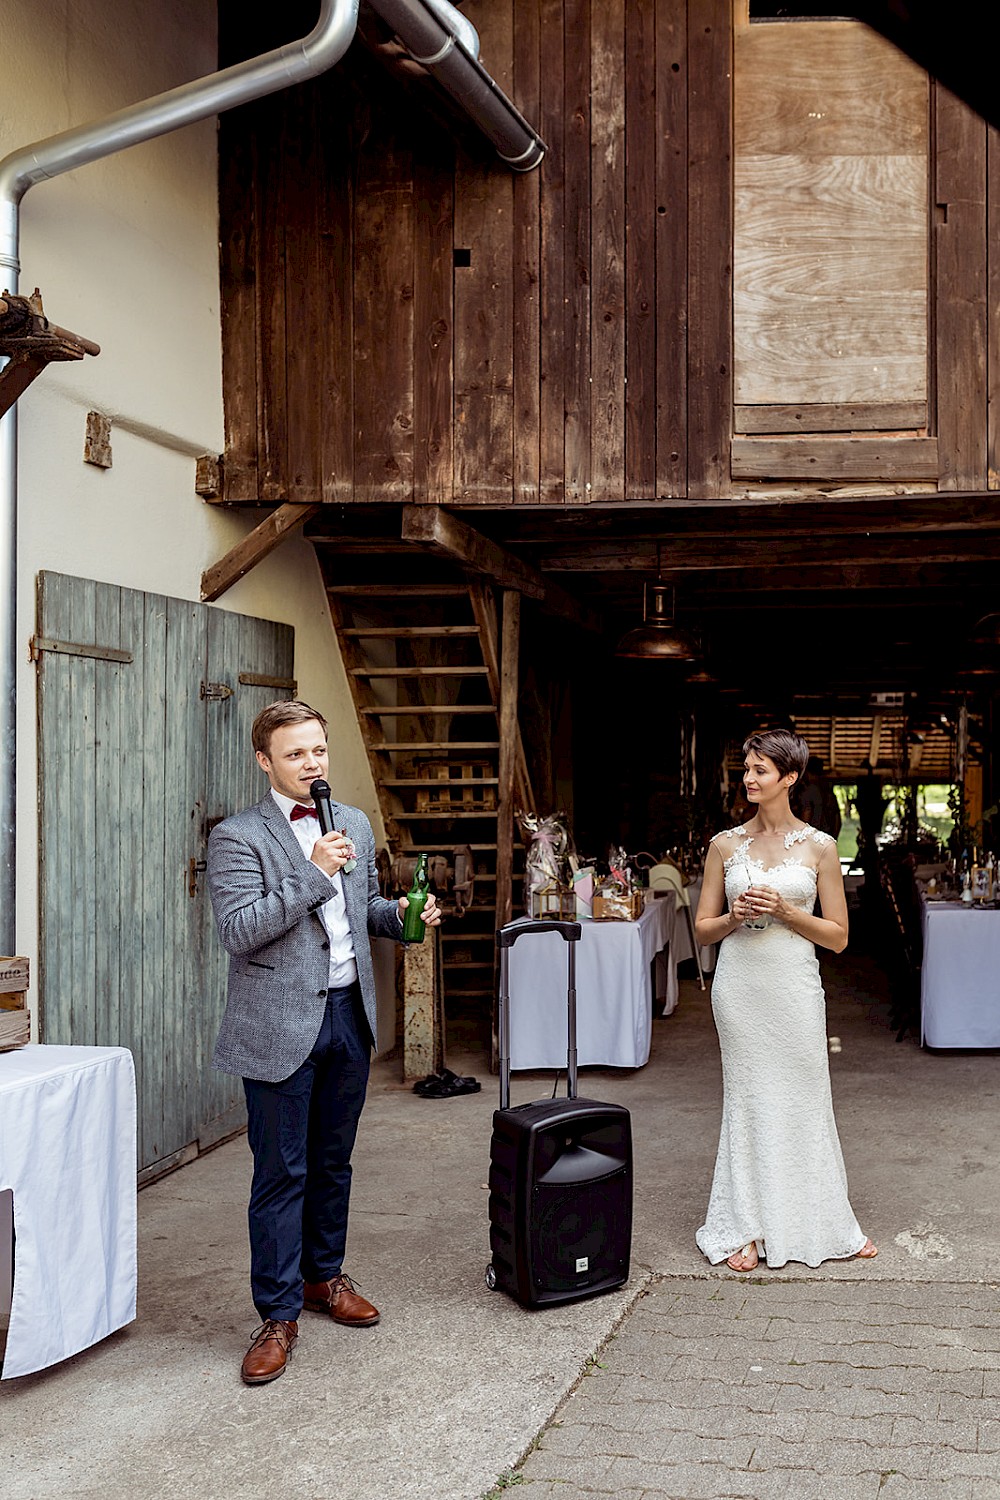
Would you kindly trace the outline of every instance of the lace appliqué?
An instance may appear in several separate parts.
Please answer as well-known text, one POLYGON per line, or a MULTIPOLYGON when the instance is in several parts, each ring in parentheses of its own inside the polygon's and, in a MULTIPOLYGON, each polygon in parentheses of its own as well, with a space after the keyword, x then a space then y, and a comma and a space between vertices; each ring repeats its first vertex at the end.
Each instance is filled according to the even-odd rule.
MULTIPOLYGON (((790 856, 779 864, 766 867, 762 860, 748 854, 749 847, 754 841, 754 837, 746 834, 745 824, 734 828, 724 830, 715 838, 720 838, 724 835, 728 840, 740 836, 745 840, 738 849, 723 861, 725 873, 737 864, 752 865, 758 869, 767 873, 793 865, 801 865, 801 861, 790 856)), ((807 826, 801 829, 788 832, 784 836, 783 842, 785 849, 789 850, 809 838, 821 845, 835 842, 831 836, 820 830, 807 826)), ((810 866, 803 866, 811 871, 816 877, 816 871, 810 866)))
POLYGON ((821 830, 807 826, 801 829, 791 831, 784 836, 784 847, 789 850, 796 844, 810 838, 819 845, 835 842, 830 835, 821 830))

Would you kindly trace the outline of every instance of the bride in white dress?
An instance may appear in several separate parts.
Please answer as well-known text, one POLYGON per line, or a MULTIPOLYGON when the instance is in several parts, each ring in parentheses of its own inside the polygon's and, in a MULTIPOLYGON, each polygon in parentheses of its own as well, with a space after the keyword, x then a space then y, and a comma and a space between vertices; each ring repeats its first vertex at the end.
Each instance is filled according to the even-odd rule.
POLYGON ((815 1266, 828 1259, 872 1258, 878 1250, 858 1226, 848 1199, 846 1174, 832 1107, 827 1047, 825 1001, 814 945, 842 952, 849 936, 846 903, 835 840, 793 816, 788 792, 805 769, 809 751, 804 739, 778 729, 753 735, 745 742, 745 793, 757 814, 745 825, 716 835, 709 848, 696 924, 698 942, 721 944, 711 997, 723 1063, 724 1101, 720 1140, 706 1222, 696 1233, 697 1244, 713 1265, 725 1260, 734 1271, 752 1271, 763 1258, 772 1269, 792 1260, 815 1266), (823 916, 812 915, 818 894, 823 916))

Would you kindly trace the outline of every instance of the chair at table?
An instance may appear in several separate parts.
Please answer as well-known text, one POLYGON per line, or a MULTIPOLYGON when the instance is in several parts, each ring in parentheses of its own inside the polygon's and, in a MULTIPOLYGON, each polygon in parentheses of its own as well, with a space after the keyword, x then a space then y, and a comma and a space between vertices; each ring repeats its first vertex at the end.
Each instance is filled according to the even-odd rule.
POLYGON ((655 895, 661 895, 671 891, 675 893, 678 907, 684 910, 698 974, 699 984, 702 990, 706 989, 700 954, 700 947, 696 937, 689 893, 684 883, 682 874, 674 864, 665 862, 653 866, 648 873, 648 885, 655 895))

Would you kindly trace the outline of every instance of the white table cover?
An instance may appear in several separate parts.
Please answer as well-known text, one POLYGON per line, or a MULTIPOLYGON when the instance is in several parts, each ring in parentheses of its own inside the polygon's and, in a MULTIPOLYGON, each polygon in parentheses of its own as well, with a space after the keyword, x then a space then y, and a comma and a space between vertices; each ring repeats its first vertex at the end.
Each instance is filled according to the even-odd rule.
MULTIPOLYGON (((674 902, 666 898, 649 902, 638 922, 583 922, 576 963, 577 993, 577 1049, 579 1066, 598 1065, 628 1068, 644 1066, 650 1051, 653 1000, 651 977, 651 962, 670 942, 677 917, 674 902)), ((567 1055, 566 990, 567 945, 558 933, 537 933, 521 937, 510 950, 511 1036, 511 1066, 515 1069, 565 1068, 567 1055)))
POLYGON ((15 1239, 13 1299, 2 1376, 6 1380, 38 1371, 85 1349, 135 1318, 137 1278, 136 1123, 134 1063, 125 1048, 32 1045, 0 1055, 0 1190, 12 1189, 15 1239))
POLYGON ((967 908, 960 903, 924 902, 922 913, 924 948, 921 976, 921 1019, 922 1041, 932 1048, 1000 1048, 1000 910, 967 908))

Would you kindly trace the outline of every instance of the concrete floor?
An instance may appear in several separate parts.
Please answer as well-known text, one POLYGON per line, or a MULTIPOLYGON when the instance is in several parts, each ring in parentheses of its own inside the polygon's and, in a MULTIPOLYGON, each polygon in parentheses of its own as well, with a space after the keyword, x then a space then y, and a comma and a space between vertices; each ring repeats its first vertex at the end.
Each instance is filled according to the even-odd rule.
MULTIPOLYGON (((348 1269, 384 1313, 377 1330, 348 1330, 306 1313, 295 1358, 284 1378, 268 1387, 244 1388, 237 1369, 255 1322, 248 1295, 245 1215, 250 1159, 241 1137, 140 1194, 140 1297, 137 1323, 90 1351, 48 1372, 0 1385, 0 1457, 3 1500, 74 1500, 78 1497, 231 1500, 271 1488, 290 1500, 475 1500, 519 1461, 602 1344, 655 1277, 733 1278, 706 1265, 692 1240, 707 1202, 721 1107, 721 1078, 709 1004, 695 984, 684 983, 678 1012, 654 1023, 652 1058, 638 1073, 585 1070, 581 1093, 626 1104, 634 1114, 636 1198, 632 1280, 619 1293, 531 1314, 483 1285, 488 1249, 486 1174, 495 1084, 476 1057, 449 1055, 455 1071, 479 1073, 484 1092, 443 1101, 423 1100, 397 1085, 392 1064, 377 1065, 357 1146, 348 1269)), ((876 1262, 784 1268, 782 1280, 877 1281, 996 1282, 998 1203, 995 1145, 1000 1059, 992 1054, 936 1056, 895 1040, 887 1019, 883 980, 870 960, 844 957, 828 964, 829 1028, 842 1047, 831 1059, 837 1110, 855 1212, 882 1250, 876 1262)), ((550 1092, 550 1079, 516 1077, 514 1103, 550 1092)))

